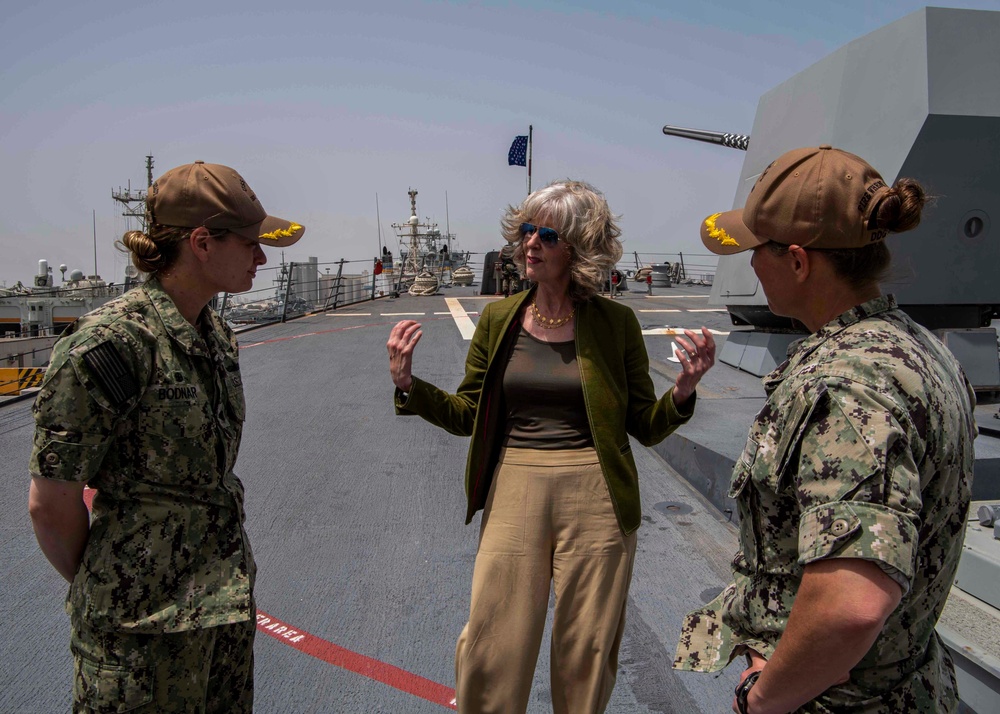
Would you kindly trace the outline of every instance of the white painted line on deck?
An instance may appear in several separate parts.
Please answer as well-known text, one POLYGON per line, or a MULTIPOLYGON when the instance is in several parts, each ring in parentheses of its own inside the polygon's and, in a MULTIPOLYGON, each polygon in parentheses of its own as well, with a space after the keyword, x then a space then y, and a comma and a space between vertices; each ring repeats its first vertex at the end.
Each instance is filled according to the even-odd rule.
POLYGON ((703 308, 699 309, 689 309, 686 311, 696 313, 700 312, 704 312, 723 313, 728 311, 722 308, 703 308))
POLYGON ((645 297, 652 299, 665 299, 686 298, 707 299, 710 295, 654 295, 645 297))
POLYGON ((326 316, 331 317, 359 317, 361 316, 370 317, 372 313, 339 313, 333 312, 331 313, 326 313, 326 316))
MULTIPOLYGON (((677 328, 668 327, 664 328, 645 329, 641 331, 643 335, 664 335, 668 336, 683 335, 685 329, 692 329, 692 331, 698 331, 691 328, 677 328)), ((726 336, 730 334, 728 331, 710 330, 708 331, 714 335, 726 336)))
POLYGON ((637 312, 646 313, 675 313, 682 311, 679 309, 641 309, 637 312))
POLYGON ((379 314, 382 316, 422 316, 426 314, 425 312, 387 312, 379 314))
POLYGON ((475 326, 468 314, 462 307, 459 298, 446 298, 445 301, 464 340, 470 341, 475 331, 475 326))

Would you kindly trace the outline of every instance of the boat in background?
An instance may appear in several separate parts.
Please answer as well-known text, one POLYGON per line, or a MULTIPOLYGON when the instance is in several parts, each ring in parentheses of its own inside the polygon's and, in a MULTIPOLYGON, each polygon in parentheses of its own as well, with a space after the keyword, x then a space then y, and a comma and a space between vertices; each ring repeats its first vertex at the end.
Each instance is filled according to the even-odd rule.
POLYGON ((455 283, 462 285, 471 285, 474 274, 468 267, 470 253, 459 248, 456 236, 447 229, 443 234, 437 223, 426 219, 423 223, 417 215, 416 202, 417 190, 411 188, 408 192, 411 206, 411 215, 405 222, 392 224, 399 242, 399 267, 397 272, 387 251, 383 251, 383 268, 387 274, 395 275, 396 292, 408 291, 414 295, 433 295, 440 286, 455 283), (386 266, 386 255, 390 259, 386 266))
POLYGON ((137 272, 133 269, 127 272, 125 281, 121 284, 107 283, 98 275, 87 276, 80 270, 73 270, 66 277, 67 265, 60 265, 62 283, 54 286, 52 271, 47 260, 39 260, 38 269, 30 288, 19 283, 12 288, 0 288, 0 337, 12 338, 58 336, 65 328, 79 317, 120 295, 136 280, 137 272))
POLYGON ((62 282, 58 285, 54 284, 52 270, 47 260, 40 260, 32 286, 28 287, 19 282, 13 288, 0 288, 0 396, 15 396, 40 384, 52 347, 62 332, 77 319, 123 293, 132 283, 136 274, 127 275, 123 284, 106 283, 98 274, 87 276, 80 270, 72 270, 67 277, 67 266, 61 264, 62 282))

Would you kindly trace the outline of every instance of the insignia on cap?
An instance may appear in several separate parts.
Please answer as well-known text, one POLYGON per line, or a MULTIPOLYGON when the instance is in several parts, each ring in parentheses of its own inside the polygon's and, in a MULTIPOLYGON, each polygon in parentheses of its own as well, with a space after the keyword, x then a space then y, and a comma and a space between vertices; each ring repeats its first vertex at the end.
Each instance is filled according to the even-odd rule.
POLYGON ((740 247, 738 242, 723 229, 716 227, 716 219, 723 214, 717 213, 706 218, 704 222, 710 237, 719 241, 722 246, 731 246, 740 247))
POLYGON ((280 229, 259 235, 259 239, 264 239, 277 240, 281 238, 285 238, 292 237, 300 231, 302 230, 302 226, 295 223, 291 223, 287 229, 280 229))

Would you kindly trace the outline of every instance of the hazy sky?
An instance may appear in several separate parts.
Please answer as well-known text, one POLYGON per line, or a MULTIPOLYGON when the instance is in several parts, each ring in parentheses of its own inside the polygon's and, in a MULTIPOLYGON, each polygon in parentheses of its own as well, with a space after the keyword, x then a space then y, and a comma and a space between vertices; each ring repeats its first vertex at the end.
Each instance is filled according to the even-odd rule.
MULTIPOLYGON (((120 282, 125 262, 112 245, 127 227, 110 193, 120 187, 145 188, 145 155, 154 155, 154 175, 198 159, 233 166, 246 178, 270 213, 307 225, 306 238, 285 253, 288 259, 368 259, 378 252, 377 194, 383 234, 396 247, 390 224, 409 217, 408 188, 418 189, 418 212, 456 233, 462 248, 483 251, 499 247, 498 221, 504 207, 526 194, 526 171, 505 163, 511 140, 534 126, 532 187, 565 177, 588 180, 606 193, 613 210, 622 215, 626 252, 703 253, 697 230, 703 216, 732 206, 744 152, 662 135, 663 123, 749 134, 760 95, 848 42, 922 7, 911 1, 642 1, 426 2, 175 1, 171 3, 35 1, 0 9, 4 34, 0 57, 0 284, 29 283, 40 258, 93 272, 95 212, 98 270, 106 279, 120 282)), ((1000 1, 968 1, 937 5, 1000 10, 1000 1)))

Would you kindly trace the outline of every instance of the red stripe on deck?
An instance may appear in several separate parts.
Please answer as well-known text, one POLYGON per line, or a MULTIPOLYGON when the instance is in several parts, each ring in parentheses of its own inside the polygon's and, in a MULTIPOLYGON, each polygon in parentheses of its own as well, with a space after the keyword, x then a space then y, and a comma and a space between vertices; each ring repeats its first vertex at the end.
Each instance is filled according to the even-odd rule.
MULTIPOLYGON (((425 678, 381 661, 354 652, 294 627, 259 610, 257 614, 257 629, 283 643, 320 660, 387 685, 396 689, 450 709, 456 709, 454 690, 425 678)), ((96 490, 84 487, 83 499, 88 509, 91 509, 96 490)))
POLYGON ((257 614, 257 629, 262 632, 296 649, 325 662, 382 683, 404 692, 451 709, 455 709, 455 692, 450 688, 389 664, 351 651, 289 625, 259 610, 257 614))

